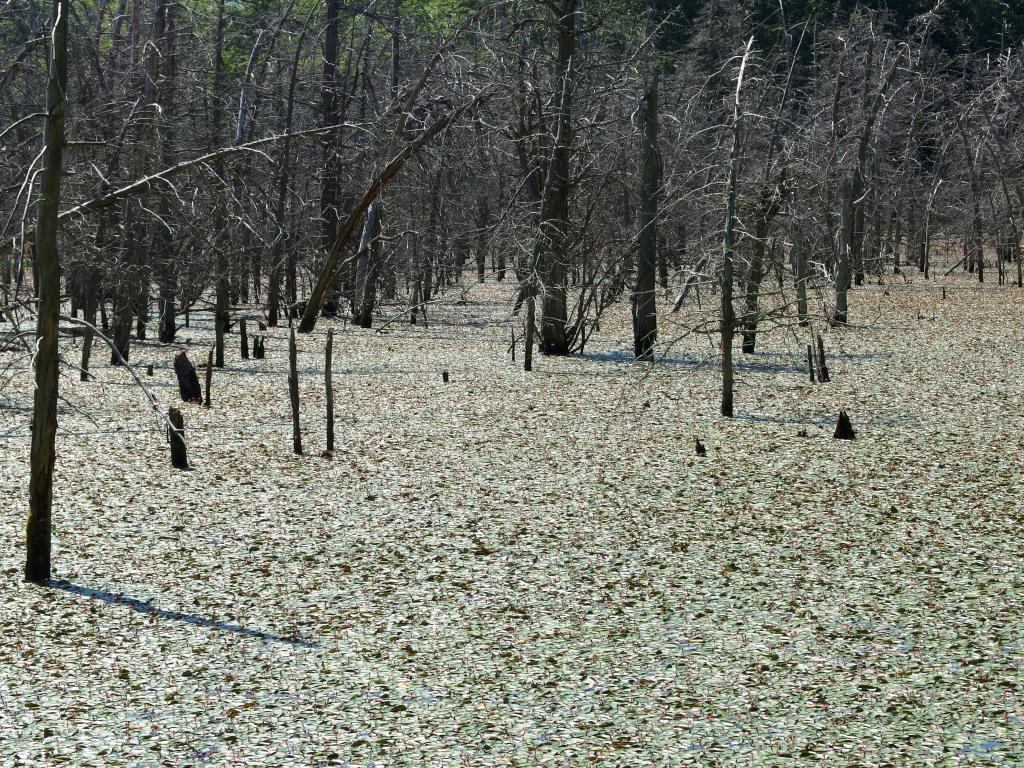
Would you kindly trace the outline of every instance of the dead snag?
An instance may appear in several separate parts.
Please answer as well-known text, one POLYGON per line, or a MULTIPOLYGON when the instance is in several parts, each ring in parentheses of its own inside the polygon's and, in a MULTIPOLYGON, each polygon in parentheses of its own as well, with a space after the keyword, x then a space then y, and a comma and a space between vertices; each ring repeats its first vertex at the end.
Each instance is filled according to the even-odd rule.
POLYGON ((180 396, 184 402, 195 403, 202 403, 202 392, 196 370, 184 351, 174 357, 174 366, 179 386, 180 396))
POLYGON ((168 428, 168 437, 170 444, 172 466, 178 469, 189 469, 187 458, 185 441, 184 436, 184 423, 182 414, 178 408, 174 407, 169 409, 168 416, 169 420, 173 426, 168 428))
POLYGON ((289 376, 288 380, 292 414, 293 428, 293 449, 295 453, 301 455, 302 451, 299 408, 300 404, 298 384, 296 339, 294 326, 290 329, 289 348, 289 376))
POLYGON ((248 341, 246 320, 243 318, 239 320, 240 345, 241 357, 246 360, 249 359, 249 346, 248 341))
POLYGON ((326 432, 326 448, 327 452, 334 452, 334 402, 332 380, 333 338, 333 329, 328 329, 325 354, 325 379, 326 401, 326 415, 327 419, 326 432))
POLYGON ((208 408, 211 406, 212 374, 214 359, 214 350, 212 347, 208 354, 206 370, 205 376, 206 380, 206 396, 204 406, 208 408))
POLYGON ((817 352, 817 374, 819 382, 823 383, 830 382, 830 375, 827 366, 824 347, 822 338, 819 333, 816 338, 817 352))
POLYGON ((812 344, 808 344, 806 348, 807 352, 807 359, 810 383, 816 383, 814 355, 812 344))
POLYGON ((837 424, 834 434, 834 439, 852 440, 856 438, 856 433, 852 426, 849 416, 845 410, 841 410, 839 413, 837 424))
POLYGON ((535 307, 535 299, 532 293, 527 297, 527 308, 525 324, 524 357, 524 371, 532 371, 532 362, 534 339, 535 307))

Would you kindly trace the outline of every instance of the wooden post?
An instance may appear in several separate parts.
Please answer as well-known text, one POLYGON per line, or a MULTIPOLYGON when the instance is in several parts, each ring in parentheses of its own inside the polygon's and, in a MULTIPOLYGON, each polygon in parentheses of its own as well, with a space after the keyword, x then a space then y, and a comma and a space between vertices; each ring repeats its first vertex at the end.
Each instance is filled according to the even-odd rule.
POLYGON ((246 320, 243 318, 239 320, 240 345, 241 357, 246 360, 249 359, 249 346, 248 341, 246 320))
POLYGON ((299 406, 300 408, 297 366, 297 353, 295 331, 294 326, 290 329, 289 346, 289 389, 291 404, 293 427, 293 449, 296 454, 302 455, 302 450, 299 406))
POLYGON ((171 460, 172 466, 178 469, 189 469, 186 451, 186 446, 184 438, 184 423, 182 414, 178 408, 172 407, 168 412, 169 419, 174 428, 168 428, 168 434, 171 452, 171 460))
POLYGON ((184 402, 202 403, 202 393, 196 370, 184 351, 174 357, 174 367, 178 381, 180 396, 184 402))
POLYGON ((211 405, 212 374, 214 358, 213 360, 214 350, 212 347, 208 354, 205 378, 206 390, 206 395, 204 405, 208 409, 211 405))
POLYGON ((325 354, 325 381, 327 420, 326 433, 326 449, 329 453, 334 451, 334 402, 332 380, 333 336, 333 329, 328 329, 325 354))
POLYGON ((807 354, 807 359, 810 382, 815 383, 816 381, 814 359, 814 354, 812 345, 808 344, 806 348, 807 354))

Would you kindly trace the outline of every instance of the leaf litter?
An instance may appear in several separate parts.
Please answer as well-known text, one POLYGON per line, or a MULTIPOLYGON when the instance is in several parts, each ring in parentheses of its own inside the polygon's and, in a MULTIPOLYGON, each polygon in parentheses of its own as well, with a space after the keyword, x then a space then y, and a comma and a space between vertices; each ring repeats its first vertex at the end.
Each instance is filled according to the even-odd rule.
MULTIPOLYGON (((488 284, 472 288, 473 302, 435 307, 429 327, 391 324, 385 334, 335 324, 335 377, 338 447, 324 459, 323 331, 299 338, 305 456, 291 454, 285 328, 268 331, 267 359, 244 361, 230 348, 228 369, 214 371, 212 409, 182 405, 192 472, 174 471, 160 429, 123 371, 98 365, 89 384, 65 370, 62 392, 81 409, 61 412, 54 514, 55 585, 46 589, 21 583, 30 412, 13 406, 0 412, 4 552, 0 566, 0 765, 690 766, 1013 766, 1024 760, 1024 543, 1019 489, 1024 423, 1019 358, 1024 330, 1016 289, 952 290, 944 302, 917 286, 858 290, 854 307, 872 322, 843 332, 823 328, 834 382, 812 386, 803 370, 804 336, 773 330, 737 370, 737 419, 717 417, 718 376, 707 340, 686 338, 670 346, 672 319, 662 317, 663 365, 630 365, 628 311, 616 307, 582 357, 538 358, 530 375, 508 359, 507 289, 488 284), (838 409, 849 410, 858 440, 830 439, 838 409), (693 455, 698 436, 708 456, 693 455)), ((134 362, 156 366, 150 383, 165 408, 177 400, 171 361, 179 347, 146 344, 133 347, 134 362)), ((212 337, 207 318, 196 314, 189 353, 198 366, 212 337)), ((32 404, 27 368, 3 392, 7 406, 32 404)))

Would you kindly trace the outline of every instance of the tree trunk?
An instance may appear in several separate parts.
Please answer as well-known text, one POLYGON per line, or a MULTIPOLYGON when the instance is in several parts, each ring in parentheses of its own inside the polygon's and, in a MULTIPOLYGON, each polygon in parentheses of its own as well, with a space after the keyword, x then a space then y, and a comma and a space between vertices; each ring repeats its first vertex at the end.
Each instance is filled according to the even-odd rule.
POLYGON ((526 300, 527 309, 525 319, 524 360, 524 371, 532 371, 532 363, 534 342, 535 314, 535 299, 532 289, 526 300))
POLYGON ((569 203, 571 184, 570 160, 573 139, 571 121, 573 65, 576 37, 577 0, 560 0, 557 10, 555 24, 558 36, 558 65, 563 80, 557 108, 557 126, 545 184, 540 221, 538 269, 543 285, 541 333, 541 351, 548 355, 564 355, 570 352, 570 340, 567 327, 566 272, 569 249, 569 203))
POLYGON ((806 326, 808 322, 807 278, 807 269, 808 251, 806 242, 801 238, 795 238, 793 245, 795 268, 795 283, 798 321, 801 326, 806 326))
MULTIPOLYGON (((224 367, 225 332, 229 317, 228 312, 230 293, 230 268, 226 246, 215 242, 216 256, 214 326, 215 324, 215 366, 224 367)), ((223 131, 223 113, 220 100, 223 83, 224 62, 223 56, 225 21, 225 0, 218 0, 215 44, 213 94, 213 105, 211 117, 213 140, 216 146, 220 144, 223 131)), ((223 200, 216 200, 215 205, 214 223, 215 233, 219 236, 227 226, 223 200)), ((224 162, 218 162, 215 167, 218 178, 224 179, 224 162)))
POLYGON ((168 413, 168 417, 173 427, 168 429, 168 437, 170 445, 171 463, 174 468, 185 470, 189 469, 184 433, 184 422, 182 414, 178 408, 172 407, 168 413))
POLYGON ((332 380, 333 346, 333 329, 328 329, 325 354, 325 381, 326 403, 326 449, 329 453, 334 451, 334 442, 335 438, 334 431, 335 416, 334 409, 334 396, 332 380))
POLYGON ((722 389, 720 414, 727 417, 733 417, 733 400, 734 376, 732 356, 735 325, 735 313, 733 305, 733 274, 735 239, 735 221, 737 193, 741 165, 742 129, 741 95, 745 68, 754 40, 750 37, 738 74, 732 121, 732 145, 730 153, 722 264, 720 278, 721 307, 719 328, 720 332, 722 389))
POLYGON ((53 25, 47 87, 43 158, 39 189, 34 262, 37 266, 39 299, 36 334, 35 385, 30 462, 29 513, 26 528, 26 580, 40 584, 51 577, 51 517, 58 391, 58 325, 60 310, 60 274, 58 247, 58 217, 61 190, 67 82, 67 58, 68 0, 53 0, 53 25))
POLYGON ((657 247, 658 242, 657 223, 659 209, 660 161, 658 150, 658 74, 654 73, 641 105, 642 135, 642 158, 639 223, 640 227, 636 287, 633 301, 634 355, 637 360, 651 360, 657 335, 656 287, 657 247))
POLYGON ((196 370, 184 351, 174 357, 174 367, 179 387, 179 391, 182 401, 192 403, 202 403, 202 393, 196 370))
POLYGON ((297 365, 297 349, 294 326, 290 329, 289 346, 289 376, 288 380, 293 426, 293 452, 300 455, 303 453, 302 446, 300 423, 300 406, 297 365))
POLYGON ((833 321, 835 325, 844 325, 848 323, 848 291, 851 280, 851 244, 853 223, 852 208, 852 198, 853 190, 849 179, 844 179, 841 194, 842 215, 837 258, 837 266, 835 282, 835 309, 833 321))
POLYGON ((356 313, 353 318, 353 323, 361 327, 368 328, 372 327, 372 316, 375 300, 375 262, 376 250, 378 243, 380 212, 380 201, 374 201, 368 209, 357 257, 356 269, 355 292, 357 299, 356 313))

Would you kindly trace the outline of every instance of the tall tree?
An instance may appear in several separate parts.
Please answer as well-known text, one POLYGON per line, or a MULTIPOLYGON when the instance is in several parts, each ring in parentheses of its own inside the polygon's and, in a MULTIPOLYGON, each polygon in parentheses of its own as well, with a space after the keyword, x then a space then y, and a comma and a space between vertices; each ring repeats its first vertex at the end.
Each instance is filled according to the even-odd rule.
POLYGON ((634 354, 637 360, 651 360, 657 335, 656 292, 655 282, 657 259, 660 171, 660 160, 658 150, 658 72, 652 75, 640 107, 642 125, 641 136, 641 172, 637 282, 633 302, 634 354))
POLYGON ((53 482, 58 390, 58 326, 60 311, 60 282, 58 244, 59 225, 58 218, 61 193, 65 116, 67 97, 68 0, 53 0, 53 19, 47 84, 43 160, 37 216, 35 256, 37 267, 39 299, 36 336, 35 386, 30 465, 29 513, 26 529, 26 581, 44 582, 51 577, 51 545, 53 482))

